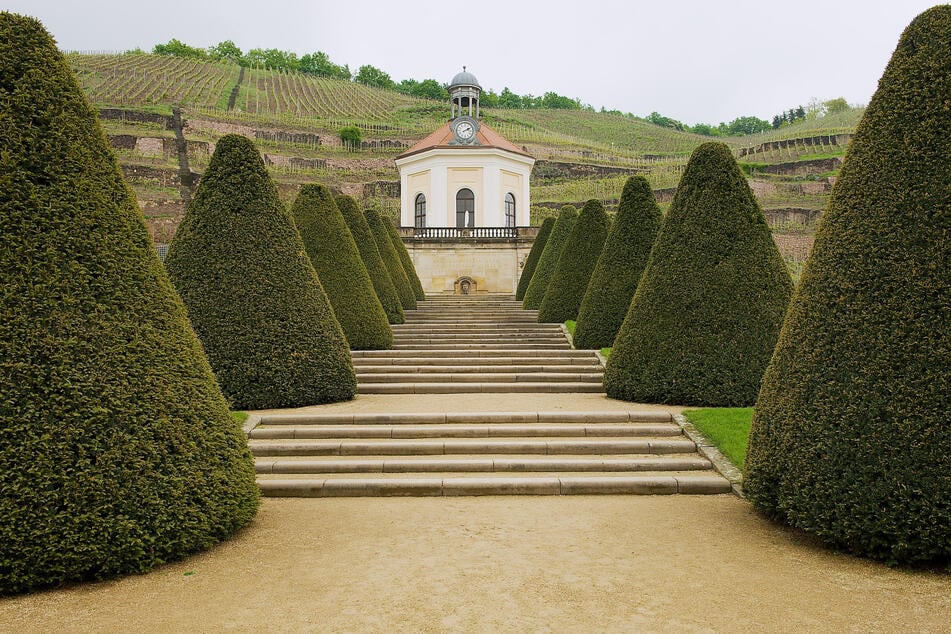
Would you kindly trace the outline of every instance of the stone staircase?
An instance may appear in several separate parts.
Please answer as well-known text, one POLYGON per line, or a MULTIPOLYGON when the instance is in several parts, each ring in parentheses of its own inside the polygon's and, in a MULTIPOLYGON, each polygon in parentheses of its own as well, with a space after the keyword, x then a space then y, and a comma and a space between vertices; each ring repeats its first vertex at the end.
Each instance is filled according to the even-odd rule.
POLYGON ((420 302, 417 310, 406 311, 406 324, 393 326, 394 348, 381 351, 353 351, 359 394, 397 394, 551 392, 603 392, 603 368, 594 351, 573 350, 559 324, 536 324, 537 311, 523 311, 519 302, 509 297, 477 296, 434 298, 420 302))
POLYGON ((261 491, 266 496, 318 497, 407 495, 411 496, 502 495, 730 493, 730 483, 711 469, 711 463, 697 454, 696 446, 666 412, 545 412, 269 415, 249 434, 261 491))
MULTIPOLYGON (((445 413, 326 413, 270 414, 254 417, 249 439, 263 495, 292 497, 618 494, 730 493, 731 483, 717 473, 667 411, 611 411, 466 412, 459 409, 445 413)), ((407 311, 407 324, 395 327, 396 345, 392 351, 353 352, 360 394, 451 394, 515 392, 601 392, 602 366, 593 351, 573 351, 559 326, 536 324, 534 311, 522 311, 518 301, 491 297, 429 298, 415 311, 407 311)))

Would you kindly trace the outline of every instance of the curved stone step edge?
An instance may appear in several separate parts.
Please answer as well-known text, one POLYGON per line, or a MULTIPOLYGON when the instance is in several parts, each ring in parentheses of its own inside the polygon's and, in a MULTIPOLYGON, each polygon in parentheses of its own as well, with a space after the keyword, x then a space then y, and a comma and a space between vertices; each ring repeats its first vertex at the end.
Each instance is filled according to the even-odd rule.
POLYGON ((269 497, 342 497, 499 495, 644 494, 722 494, 731 492, 730 483, 720 475, 695 477, 691 476, 564 477, 472 478, 432 478, 398 479, 373 478, 276 480, 263 480, 258 482, 262 495, 269 497))

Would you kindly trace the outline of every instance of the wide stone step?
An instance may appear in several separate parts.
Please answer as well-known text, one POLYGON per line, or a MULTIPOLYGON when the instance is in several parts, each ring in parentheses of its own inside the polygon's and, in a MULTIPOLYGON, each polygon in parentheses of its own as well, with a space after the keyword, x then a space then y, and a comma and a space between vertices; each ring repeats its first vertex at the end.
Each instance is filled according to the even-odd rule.
POLYGON ((594 361, 584 365, 571 364, 534 365, 524 364, 503 365, 499 364, 473 365, 438 365, 426 363, 415 365, 395 365, 391 364, 381 365, 368 365, 364 363, 355 363, 354 367, 359 375, 368 375, 402 373, 403 375, 424 374, 453 374, 506 373, 510 374, 523 373, 556 373, 560 374, 584 372, 603 372, 602 366, 594 361))
POLYGON ((489 349, 457 350, 432 350, 423 355, 417 352, 409 350, 352 350, 350 355, 354 358, 384 358, 417 357, 426 356, 431 358, 445 356, 454 358, 475 357, 501 357, 520 358, 529 357, 534 359, 540 356, 548 358, 597 358, 593 350, 577 350, 570 348, 566 349, 555 349, 542 352, 535 350, 499 350, 489 349))
POLYGON ((513 437, 509 438, 394 439, 329 439, 281 441, 263 440, 249 440, 249 446, 254 456, 400 455, 487 454, 536 454, 551 455, 580 454, 655 454, 684 453, 697 450, 695 444, 686 437, 654 437, 636 438, 622 437, 588 438, 513 437))
POLYGON ((410 383, 358 383, 357 394, 450 394, 473 393, 604 393, 602 382, 481 382, 477 383, 451 382, 433 383, 414 382, 410 383))
POLYGON ((702 472, 677 474, 648 472, 636 474, 526 475, 514 476, 504 475, 493 477, 489 474, 473 477, 459 476, 395 478, 387 475, 337 478, 323 476, 298 478, 259 478, 258 482, 263 495, 271 497, 346 497, 369 496, 441 496, 486 495, 656 494, 718 494, 730 492, 730 482, 716 474, 702 472))
POLYGON ((603 372, 572 372, 527 372, 505 373, 501 372, 493 373, 426 373, 422 372, 412 373, 403 372, 389 373, 357 373, 357 383, 404 383, 409 382, 418 383, 497 383, 548 382, 570 382, 585 383, 592 382, 600 384, 603 380, 603 372))
POLYGON ((470 424, 517 423, 521 424, 544 423, 576 424, 581 423, 665 423, 673 421, 671 413, 660 410, 635 410, 579 411, 558 410, 554 411, 526 411, 470 412, 461 411, 439 412, 346 413, 333 412, 309 413, 269 414, 261 416, 259 425, 297 425, 352 424, 364 425, 377 424, 470 424))
POLYGON ((255 459, 255 469, 258 474, 272 475, 341 474, 367 474, 384 473, 401 474, 424 473, 507 473, 515 472, 542 473, 582 473, 599 472, 603 473, 661 471, 698 471, 712 469, 709 461, 695 454, 672 454, 663 456, 642 455, 592 456, 520 456, 516 455, 375 457, 260 457, 255 459))
POLYGON ((682 436, 681 428, 673 423, 590 423, 538 423, 524 424, 518 423, 462 424, 443 423, 439 424, 376 424, 362 425, 356 424, 334 425, 266 425, 255 428, 248 436, 252 439, 343 439, 382 438, 387 439, 529 437, 673 437, 682 436))
POLYGON ((583 368, 590 367, 595 368, 600 366, 600 362, 593 356, 577 357, 551 357, 546 354, 545 356, 519 357, 475 357, 455 358, 451 356, 436 357, 422 356, 400 357, 354 357, 352 360, 356 368, 389 366, 404 367, 421 367, 426 366, 459 368, 452 371, 460 371, 464 368, 493 366, 506 367, 519 367, 523 366, 536 367, 539 363, 547 367, 570 367, 583 368))
POLYGON ((433 343, 394 343, 392 350, 469 350, 473 349, 496 350, 538 350, 561 349, 571 349, 567 340, 563 340, 559 343, 522 343, 515 341, 508 343, 502 342, 468 343, 437 342, 433 343))
POLYGON ((439 343, 443 342, 450 343, 510 343, 515 341, 537 343, 551 343, 560 344, 568 341, 562 333, 526 333, 520 334, 498 333, 463 333, 431 333, 427 334, 413 333, 394 333, 394 342, 403 343, 439 343))

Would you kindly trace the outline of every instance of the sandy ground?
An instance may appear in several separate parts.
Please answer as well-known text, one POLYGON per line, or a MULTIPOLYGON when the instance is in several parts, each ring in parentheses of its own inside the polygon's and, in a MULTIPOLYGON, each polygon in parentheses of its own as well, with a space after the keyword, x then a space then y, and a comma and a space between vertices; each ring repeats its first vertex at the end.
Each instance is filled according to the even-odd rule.
MULTIPOLYGON (((894 570, 882 565, 826 551, 798 533, 778 527, 755 515, 745 501, 730 495, 713 496, 653 496, 328 499, 265 499, 254 523, 228 543, 144 575, 0 600, 0 632, 360 631, 478 631, 641 632, 646 631, 951 632, 951 574, 894 570)), ((349 403, 320 407, 315 411, 473 411, 655 409, 593 395, 507 395, 365 396, 349 403)))

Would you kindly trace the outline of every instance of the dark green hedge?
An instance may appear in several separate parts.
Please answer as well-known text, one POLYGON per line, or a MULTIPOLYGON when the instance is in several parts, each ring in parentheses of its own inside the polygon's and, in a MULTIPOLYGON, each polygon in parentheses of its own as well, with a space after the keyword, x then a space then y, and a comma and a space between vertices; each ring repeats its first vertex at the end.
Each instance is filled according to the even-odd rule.
POLYGON ((390 277, 393 282, 404 310, 412 310, 417 308, 416 297, 395 247, 389 236, 384 219, 377 210, 367 209, 364 214, 390 277))
POLYGON ((948 562, 951 555, 951 269, 951 10, 946 4, 923 12, 905 31, 855 133, 796 294, 785 321, 756 406, 747 457, 744 488, 756 508, 777 519, 815 534, 827 543, 850 552, 892 562, 948 562))
POLYGON ((647 180, 642 176, 633 176, 625 183, 620 200, 617 215, 587 288, 579 310, 573 341, 577 349, 599 349, 612 346, 629 307, 662 221, 662 214, 647 180))
POLYGON ((401 324, 405 322, 405 317, 396 289, 379 252, 367 221, 356 200, 349 196, 337 196, 335 200, 351 232, 374 287, 376 293, 382 305, 390 324, 401 324))
POLYGON ((0 276, 0 595, 70 582, 143 572, 228 538, 252 519, 259 503, 253 464, 244 436, 231 417, 198 340, 156 254, 132 191, 127 187, 98 120, 54 42, 37 20, 2 12, 0 20, 0 276))
POLYGON ((610 227, 610 221, 600 201, 592 199, 585 203, 562 250, 561 256, 553 273, 538 313, 538 321, 542 323, 560 323, 576 319, 581 302, 587 288, 590 278, 599 258, 610 227))
POLYGON ((384 224, 387 230, 388 234, 400 260, 400 262, 408 278, 416 300, 421 301, 425 300, 425 294, 416 270, 403 241, 399 234, 395 225, 389 217, 384 217, 384 224))
POLYGON ((549 217, 544 220, 534 241, 531 249, 526 259, 518 284, 516 292, 515 299, 520 301, 524 299, 524 295, 533 276, 545 245, 555 223, 555 218, 549 217))
POLYGON ((689 160, 609 358, 605 375, 605 388, 610 397, 633 401, 709 406, 748 406, 754 402, 793 288, 789 274, 774 242, 763 214, 727 145, 714 142, 699 146, 689 160))
POLYGON ((252 141, 238 135, 222 136, 170 246, 165 263, 174 284, 179 291, 224 393, 239 410, 303 406, 351 399, 355 395, 356 382, 347 342, 291 219, 252 141))
POLYGON ((561 210, 538 261, 535 271, 525 293, 523 300, 523 308, 527 310, 537 310, 543 300, 551 278, 557 265, 565 244, 578 217, 578 211, 572 205, 565 205, 561 210))
POLYGON ((310 184, 302 187, 293 205, 291 213, 307 252, 351 348, 358 350, 392 348, 393 334, 351 233, 329 190, 324 185, 310 184))

